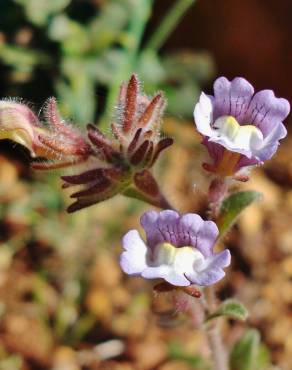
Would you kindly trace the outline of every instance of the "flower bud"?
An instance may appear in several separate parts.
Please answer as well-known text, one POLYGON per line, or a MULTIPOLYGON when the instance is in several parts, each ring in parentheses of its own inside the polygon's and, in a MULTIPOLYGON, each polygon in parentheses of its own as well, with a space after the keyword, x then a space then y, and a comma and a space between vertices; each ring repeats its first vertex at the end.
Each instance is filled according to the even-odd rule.
POLYGON ((76 201, 67 209, 70 213, 112 197, 119 193, 144 200, 154 205, 163 207, 167 205, 150 170, 163 150, 172 144, 172 139, 160 137, 163 110, 165 106, 165 100, 162 93, 158 93, 151 99, 141 92, 140 84, 136 75, 132 75, 128 83, 122 83, 117 104, 117 116, 112 126, 112 137, 107 137, 93 124, 87 124, 87 137, 61 118, 54 98, 48 99, 42 111, 42 121, 25 104, 11 101, 0 101, 0 139, 10 139, 28 148, 32 157, 41 157, 32 162, 33 169, 46 170, 79 165, 75 175, 61 177, 64 181, 63 188, 76 188, 71 196, 76 201))
POLYGON ((172 138, 160 138, 161 121, 165 103, 163 96, 160 92, 151 99, 141 93, 139 82, 136 75, 132 76, 127 84, 122 84, 117 105, 117 114, 115 122, 111 125, 113 137, 107 137, 96 127, 90 123, 87 127, 88 135, 92 149, 92 159, 90 163, 90 169, 73 176, 61 176, 65 182, 64 187, 77 186, 79 191, 70 196, 77 200, 67 209, 70 213, 109 198, 119 193, 146 201, 157 206, 165 206, 166 202, 160 192, 158 185, 150 171, 162 151, 172 144, 172 138))

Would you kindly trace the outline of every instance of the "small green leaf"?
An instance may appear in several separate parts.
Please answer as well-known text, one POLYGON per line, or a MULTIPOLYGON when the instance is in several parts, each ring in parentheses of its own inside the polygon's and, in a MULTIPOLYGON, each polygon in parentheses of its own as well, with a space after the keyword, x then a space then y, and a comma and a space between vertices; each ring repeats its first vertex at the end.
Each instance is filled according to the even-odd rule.
POLYGON ((248 316, 248 312, 246 308, 239 301, 232 299, 224 301, 215 312, 207 317, 206 321, 209 321, 215 318, 223 316, 242 321, 246 320, 248 316))
POLYGON ((254 191, 241 191, 243 192, 238 192, 231 195, 223 201, 217 223, 221 236, 225 234, 229 230, 236 220, 238 216, 243 210, 254 202, 262 199, 262 194, 258 192, 254 191))
POLYGON ((240 339, 234 346, 231 353, 230 358, 230 370, 262 370, 266 369, 269 363, 269 354, 266 348, 260 341, 260 334, 257 330, 253 329, 249 329, 240 339))

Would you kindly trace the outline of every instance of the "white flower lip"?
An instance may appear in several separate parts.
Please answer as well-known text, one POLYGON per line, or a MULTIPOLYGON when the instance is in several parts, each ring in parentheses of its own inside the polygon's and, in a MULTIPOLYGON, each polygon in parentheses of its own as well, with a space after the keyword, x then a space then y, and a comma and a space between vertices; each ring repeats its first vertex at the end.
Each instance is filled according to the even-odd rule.
POLYGON ((262 132, 258 128, 253 125, 245 124, 247 125, 240 125, 234 117, 230 116, 222 116, 215 121, 213 125, 212 134, 209 141, 218 143, 230 150, 239 152, 245 155, 250 158, 254 152, 262 147, 264 140, 262 132))
POLYGON ((155 254, 152 263, 153 267, 156 266, 166 266, 170 269, 173 269, 175 273, 181 274, 193 272, 194 266, 199 267, 204 263, 204 259, 203 255, 199 251, 192 247, 188 246, 178 248, 169 243, 162 243, 156 247, 155 254))

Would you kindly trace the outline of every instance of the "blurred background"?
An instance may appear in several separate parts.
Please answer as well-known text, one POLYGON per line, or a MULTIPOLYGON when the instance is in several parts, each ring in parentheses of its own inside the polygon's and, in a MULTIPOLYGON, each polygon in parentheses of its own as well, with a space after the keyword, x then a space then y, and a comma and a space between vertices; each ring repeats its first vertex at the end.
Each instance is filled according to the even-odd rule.
MULTIPOLYGON (((290 0, 196 0, 0 0, 0 97, 20 97, 38 112, 48 96, 56 96, 63 116, 82 128, 89 122, 96 122, 105 132, 114 113, 115 100, 120 82, 127 79, 132 72, 138 73, 147 95, 159 90, 165 91, 168 101, 164 130, 175 139, 176 144, 163 155, 155 170, 170 201, 181 211, 207 213, 205 187, 207 179, 200 166, 204 155, 192 123, 192 111, 201 89, 211 93, 213 80, 222 74, 230 79, 236 76, 246 77, 257 89, 272 88, 276 94, 292 101, 292 76, 290 71, 292 59, 292 4, 290 0)), ((127 278, 121 273, 118 263, 121 236, 130 228, 139 227, 138 217, 149 207, 140 202, 120 196, 73 215, 64 213, 70 198, 61 190, 59 172, 39 173, 29 169, 30 156, 24 148, 3 139, 0 147, 0 370, 35 370, 42 369, 65 370, 167 370, 210 369, 206 339, 182 316, 172 311, 167 296, 153 297, 151 283, 137 278, 127 278)), ((251 180, 241 188, 262 191, 265 199, 247 209, 225 241, 233 256, 233 261, 226 278, 218 286, 221 298, 235 296, 243 301, 250 311, 249 325, 258 330, 262 339, 260 349, 262 365, 256 369, 247 367, 243 370, 291 369, 292 337, 292 138, 291 133, 282 143, 277 155, 262 168, 254 171, 251 180)), ((232 329, 225 332, 225 340, 231 347, 245 331, 247 325, 229 322, 232 329)))

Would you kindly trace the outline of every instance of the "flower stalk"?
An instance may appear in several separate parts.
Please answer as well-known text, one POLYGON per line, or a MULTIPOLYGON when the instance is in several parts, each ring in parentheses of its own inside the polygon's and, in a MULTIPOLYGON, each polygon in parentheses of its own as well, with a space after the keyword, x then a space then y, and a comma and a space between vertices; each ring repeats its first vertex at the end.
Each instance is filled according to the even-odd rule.
MULTIPOLYGON (((213 364, 213 370, 228 370, 228 362, 226 350, 224 347, 220 327, 220 323, 217 318, 210 323, 207 324, 206 331, 207 336, 211 353, 213 364)), ((214 286, 210 286, 205 288, 204 292, 207 311, 208 315, 213 312, 216 311, 217 306, 216 297, 214 286)))

